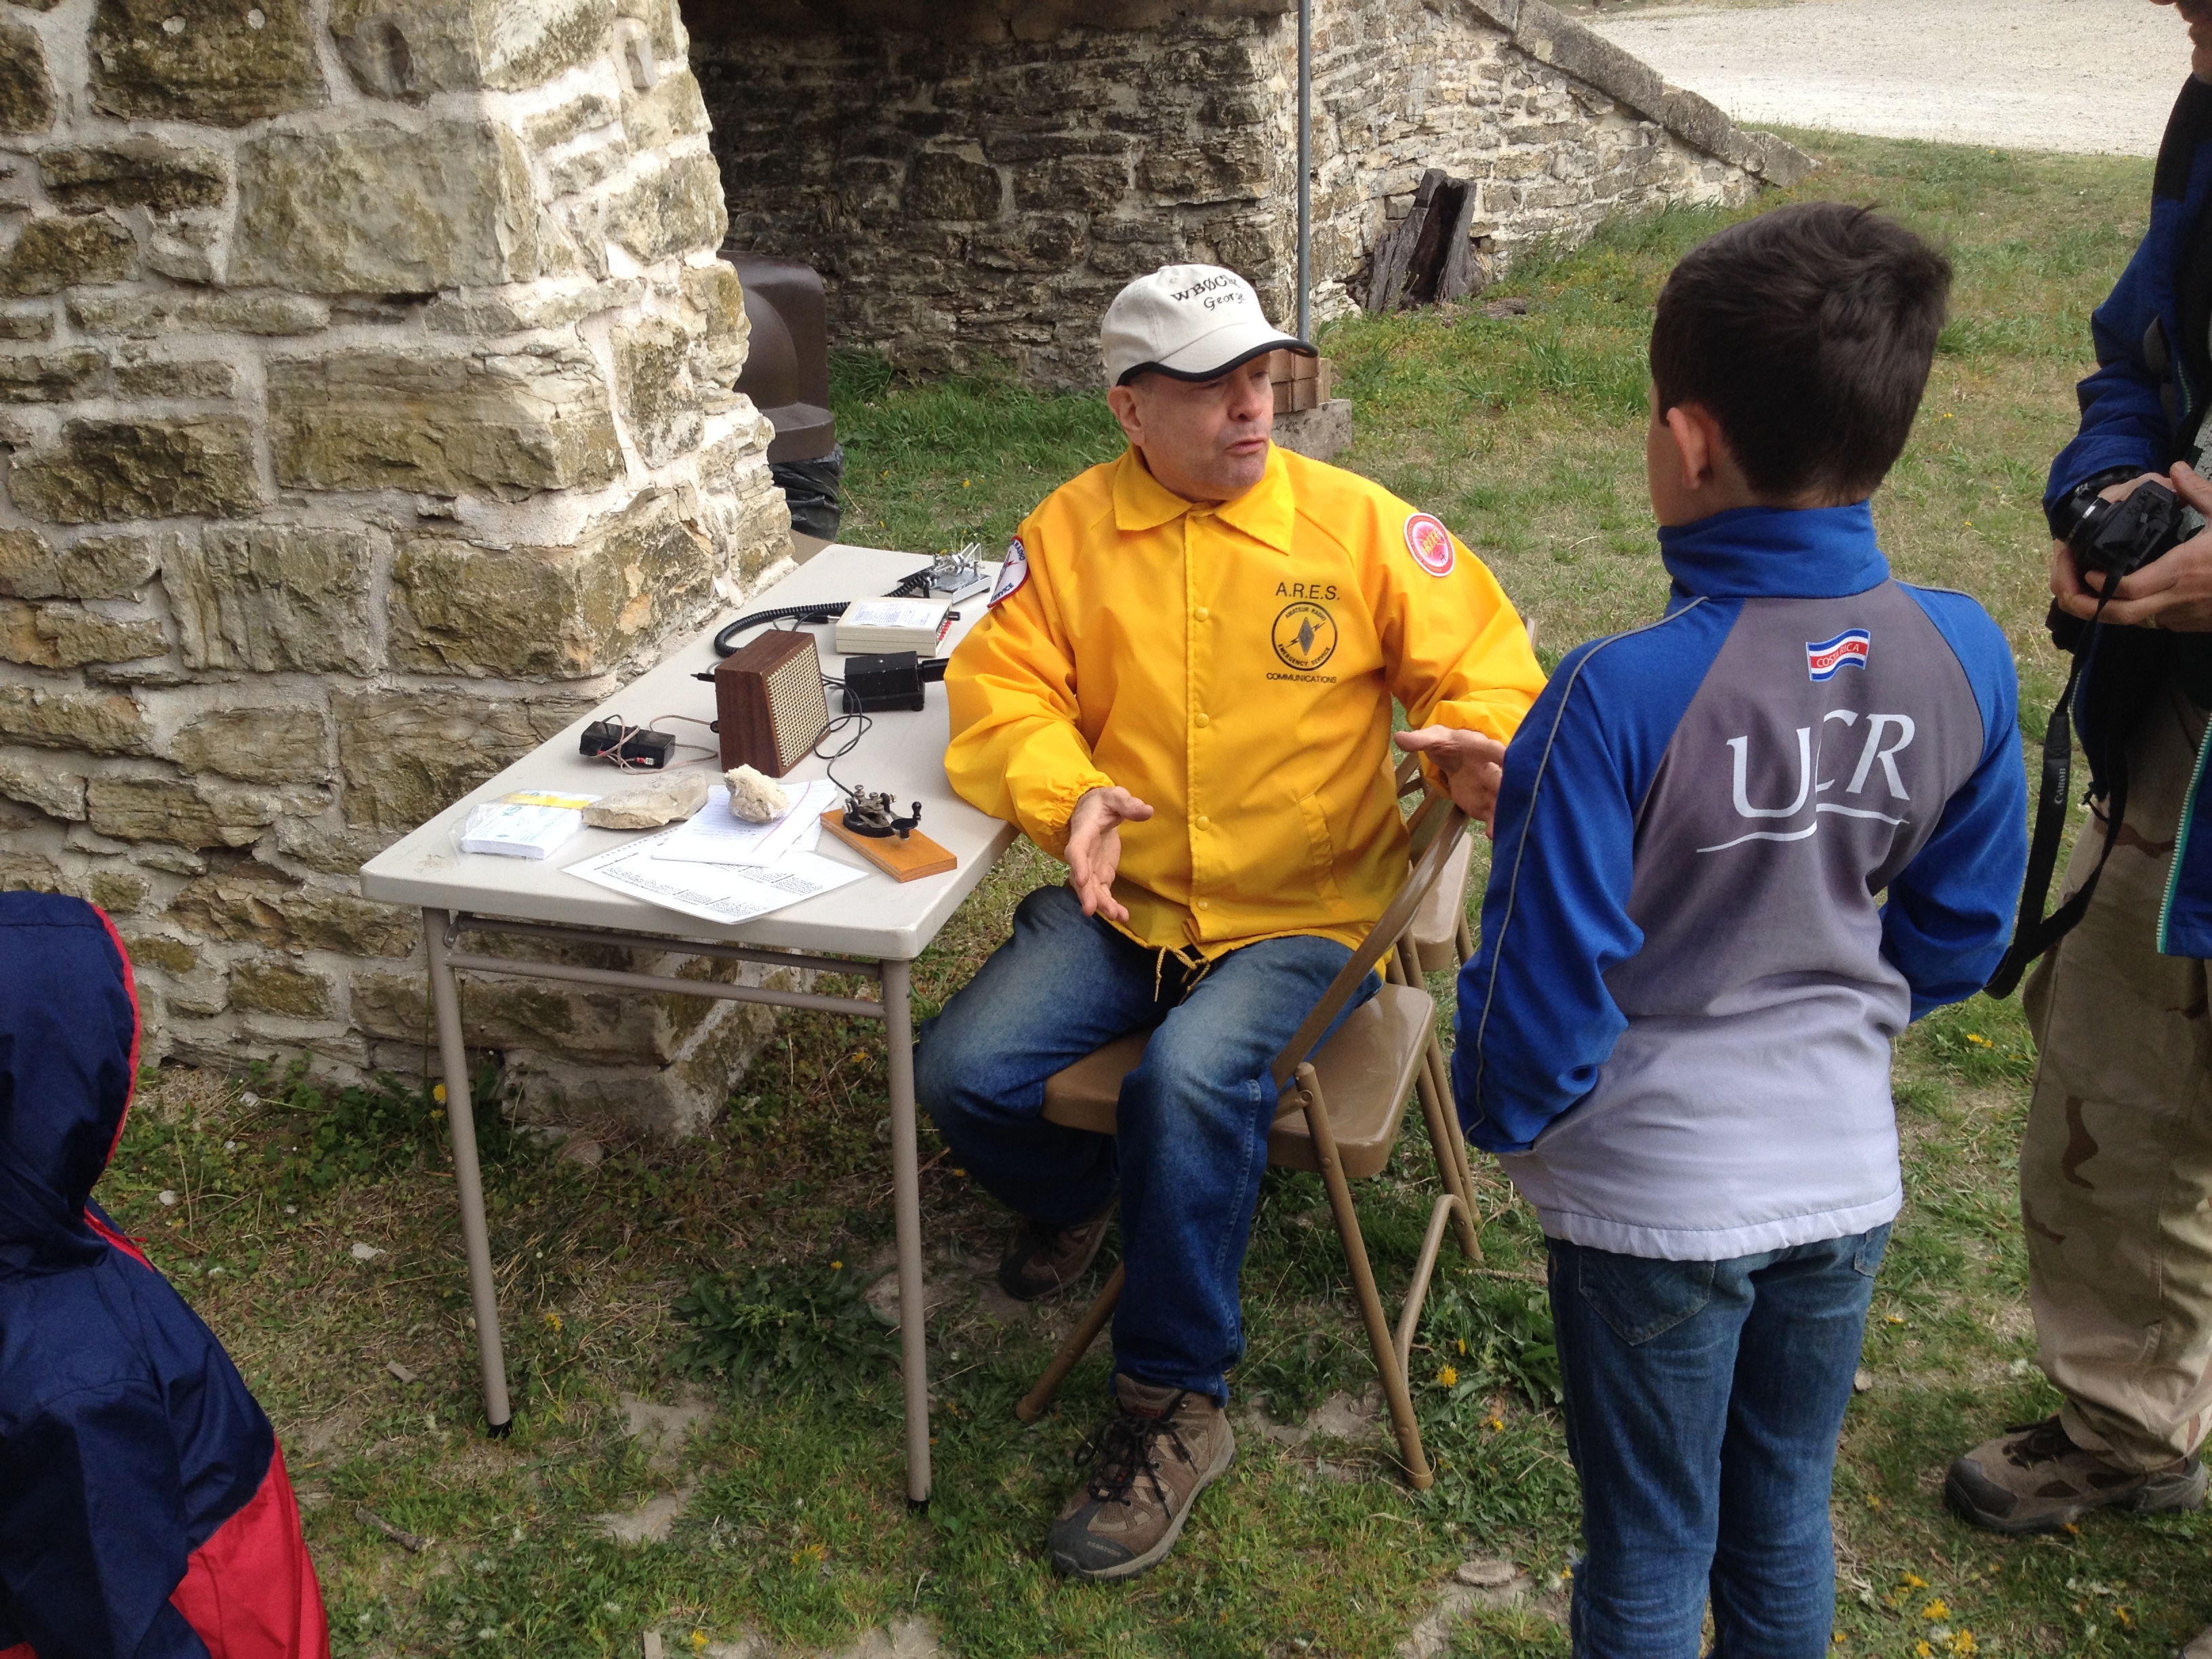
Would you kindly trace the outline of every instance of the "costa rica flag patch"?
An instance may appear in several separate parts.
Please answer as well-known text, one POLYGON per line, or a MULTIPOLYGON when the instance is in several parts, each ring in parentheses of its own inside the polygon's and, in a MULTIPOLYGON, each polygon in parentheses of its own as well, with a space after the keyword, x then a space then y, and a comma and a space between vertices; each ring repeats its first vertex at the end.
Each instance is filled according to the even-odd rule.
POLYGON ((1451 536, 1444 525, 1431 514, 1417 513, 1409 517, 1403 528, 1406 544, 1415 562, 1428 574, 1441 578, 1450 574, 1455 565, 1455 553, 1451 536))
POLYGON ((1870 633, 1863 628, 1844 631, 1826 641, 1806 643, 1807 663, 1810 679, 1816 684, 1832 679, 1844 665, 1866 669, 1870 653, 1870 633))
POLYGON ((1029 570, 1025 545, 1018 535, 1010 541, 999 577, 988 602, 987 609, 994 609, 1017 592, 1027 580, 1029 570))

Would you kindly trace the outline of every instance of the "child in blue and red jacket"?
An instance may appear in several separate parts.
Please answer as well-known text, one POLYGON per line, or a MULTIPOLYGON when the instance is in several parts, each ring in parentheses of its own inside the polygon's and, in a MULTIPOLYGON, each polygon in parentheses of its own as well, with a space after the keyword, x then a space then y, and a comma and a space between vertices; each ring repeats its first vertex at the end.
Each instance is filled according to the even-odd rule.
POLYGON ((215 1336, 88 1197, 119 1139, 137 1073, 140 1030, 132 969, 119 938, 101 911, 71 897, 0 893, 0 1659, 326 1659, 330 1650, 321 1599, 275 1432, 215 1336))
POLYGON ((2003 633, 1971 598, 1893 580, 1869 501, 1906 444, 1945 315, 1950 269, 1908 230, 1858 208, 1809 203, 1731 227, 1684 258, 1657 301, 1647 470, 1672 596, 1663 617, 1568 653, 1507 752, 1480 952, 1461 975, 1454 1085, 1470 1139, 1498 1154, 1546 1232, 1568 1445, 1582 1486, 1587 1556, 1575 1573, 1571 1618, 1577 1659, 1697 1659, 1709 1601, 1717 1656, 1808 1659, 1830 1652, 1834 1598, 1830 1482, 1875 1276, 1904 1195, 1890 1081, 1891 1041, 1915 1017, 1974 993, 2003 955, 2026 860, 2026 793, 2013 660, 2003 633))

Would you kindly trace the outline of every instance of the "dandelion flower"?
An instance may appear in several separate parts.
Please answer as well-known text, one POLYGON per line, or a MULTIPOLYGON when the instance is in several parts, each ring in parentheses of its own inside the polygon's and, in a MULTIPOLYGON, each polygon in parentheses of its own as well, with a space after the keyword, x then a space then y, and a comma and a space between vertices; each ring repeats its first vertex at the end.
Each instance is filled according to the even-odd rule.
POLYGON ((695 1650, 703 1650, 708 1641, 703 1630, 696 1629, 690 1634, 690 1643, 695 1650))
POLYGON ((1455 1386, 1459 1379, 1456 1369, 1448 1364, 1438 1370, 1437 1380, 1439 1385, 1447 1389, 1455 1386))
POLYGON ((434 1085, 432 1092, 433 1100, 441 1105, 447 1103, 448 1097, 447 1087, 442 1082, 434 1085))
POLYGON ((544 1322, 556 1335, 564 1329, 562 1320, 557 1311, 549 1310, 544 1316, 544 1322))
POLYGON ((832 1271, 842 1271, 844 1265, 841 1260, 833 1260, 830 1265, 832 1271))
POLYGON ((1949 1617, 1949 1610, 1946 1602, 1940 1597, 1929 1601, 1920 1612, 1924 1620, 1939 1621, 1949 1617))

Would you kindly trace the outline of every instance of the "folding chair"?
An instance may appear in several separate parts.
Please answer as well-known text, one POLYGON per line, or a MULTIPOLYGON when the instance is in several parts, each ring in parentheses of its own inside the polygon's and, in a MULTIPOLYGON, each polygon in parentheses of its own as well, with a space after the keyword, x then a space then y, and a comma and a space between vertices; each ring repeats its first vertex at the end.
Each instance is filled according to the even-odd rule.
MULTIPOLYGON (((1455 1223, 1465 1254, 1479 1262, 1471 1178, 1446 1079, 1431 1071, 1436 1008, 1404 946, 1409 925, 1465 840, 1466 816, 1445 797, 1428 796, 1412 820, 1413 872, 1384 914, 1273 1064, 1280 1103, 1267 1142, 1270 1165, 1322 1175, 1405 1463, 1414 1486, 1425 1490, 1433 1481, 1413 1411, 1407 1377, 1412 1343, 1447 1224, 1455 1223), (1348 1182, 1379 1174, 1389 1161, 1409 1093, 1420 1097, 1444 1190, 1436 1200, 1395 1335, 1389 1325, 1364 1243, 1348 1182), (1314 1046, 1386 952, 1392 962, 1378 994, 1355 1011, 1316 1054, 1314 1046)), ((1136 1031, 1107 1045, 1048 1080, 1043 1115, 1049 1121, 1102 1133, 1115 1133, 1121 1084, 1141 1060, 1150 1033, 1136 1031)), ((1035 1421, 1105 1326, 1121 1293, 1125 1272, 1120 1265, 1017 1411, 1022 1421, 1035 1421)))

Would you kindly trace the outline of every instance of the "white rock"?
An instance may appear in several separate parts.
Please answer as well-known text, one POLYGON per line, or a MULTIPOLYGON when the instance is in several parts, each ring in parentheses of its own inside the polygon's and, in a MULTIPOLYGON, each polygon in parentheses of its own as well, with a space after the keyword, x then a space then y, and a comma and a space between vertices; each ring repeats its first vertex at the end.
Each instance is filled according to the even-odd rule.
POLYGON ((731 811, 737 817, 755 823, 766 823, 783 816, 790 808, 790 797, 780 785, 747 764, 726 773, 731 811))
POLYGON ((165 1207, 174 1206, 179 1201, 179 1195, 174 1190, 164 1189, 157 1194, 157 1201, 165 1207))
POLYGON ((386 1253, 383 1249, 356 1240, 350 1247, 350 1253, 353 1259, 358 1261, 365 1262, 372 1261, 386 1253))
POLYGON ((623 830, 656 828, 690 817, 705 804, 710 789, 706 775, 694 769, 665 774, 641 785, 596 801, 583 811, 585 822, 589 827, 623 830))

